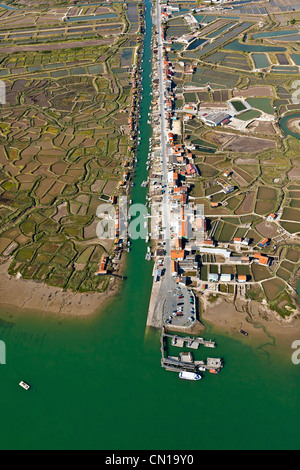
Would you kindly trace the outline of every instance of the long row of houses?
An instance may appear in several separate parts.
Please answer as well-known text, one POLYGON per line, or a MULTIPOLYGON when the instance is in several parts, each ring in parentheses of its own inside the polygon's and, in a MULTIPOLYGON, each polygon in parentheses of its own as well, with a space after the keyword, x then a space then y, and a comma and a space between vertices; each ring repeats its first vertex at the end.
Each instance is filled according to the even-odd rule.
MULTIPOLYGON (((183 106, 181 110, 175 108, 176 94, 173 78, 175 73, 175 68, 168 57, 168 53, 171 49, 165 38, 165 28, 163 23, 162 33, 163 47, 163 73, 165 85, 164 98, 167 132, 167 153, 169 166, 167 187, 171 214, 170 222, 171 226, 171 270, 178 283, 183 282, 193 273, 193 279, 196 274, 200 284, 200 259, 202 264, 209 264, 217 258, 216 264, 224 259, 225 264, 241 264, 249 265, 254 263, 263 266, 271 266, 273 259, 267 255, 254 252, 249 246, 252 240, 245 238, 235 238, 227 242, 224 249, 224 244, 220 244, 208 235, 208 224, 205 217, 196 213, 189 194, 193 181, 199 174, 193 154, 193 147, 186 144, 186 139, 183 134, 182 122, 191 119, 195 116, 199 116, 197 105, 190 104, 183 106)), ((249 276, 242 274, 237 275, 208 273, 208 282, 235 282, 242 283, 250 281, 249 276)), ((228 113, 213 112, 205 114, 201 113, 204 122, 210 126, 225 125, 231 117, 228 113)), ((218 178, 217 183, 220 187, 220 192, 229 193, 237 189, 227 181, 232 171, 228 170, 223 173, 224 178, 218 178)), ((170 14, 167 10, 162 8, 162 23, 166 22, 170 14)), ((184 72, 192 75, 195 71, 195 67, 189 64, 188 69, 184 72)), ((259 244, 260 249, 266 247, 270 241, 264 239, 259 244)), ((161 186, 160 190, 164 193, 165 189, 161 186)))

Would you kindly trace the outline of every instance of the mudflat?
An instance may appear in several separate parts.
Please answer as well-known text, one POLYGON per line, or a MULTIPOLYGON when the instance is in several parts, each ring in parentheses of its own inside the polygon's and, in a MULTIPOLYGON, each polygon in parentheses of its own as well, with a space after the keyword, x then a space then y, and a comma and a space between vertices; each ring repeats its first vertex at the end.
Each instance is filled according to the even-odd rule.
POLYGON ((41 314, 49 314, 75 316, 82 316, 94 314, 109 300, 117 293, 120 285, 120 281, 113 277, 106 291, 102 293, 96 292, 82 293, 65 290, 31 280, 26 280, 9 275, 7 271, 9 262, 0 265, 0 295, 2 307, 13 307, 22 312, 28 310, 33 311, 37 311, 41 314))

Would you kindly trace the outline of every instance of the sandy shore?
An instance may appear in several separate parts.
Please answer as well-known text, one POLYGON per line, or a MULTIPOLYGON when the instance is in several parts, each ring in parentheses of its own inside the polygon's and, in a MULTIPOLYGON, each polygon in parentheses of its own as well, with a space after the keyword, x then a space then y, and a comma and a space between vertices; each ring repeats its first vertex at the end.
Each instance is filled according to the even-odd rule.
MULTIPOLYGON (((7 271, 10 261, 0 264, 0 303, 1 307, 12 307, 19 312, 25 310, 36 311, 43 314, 49 314, 73 316, 82 316, 94 314, 119 291, 122 281, 112 277, 108 288, 104 293, 75 293, 71 291, 65 291, 59 288, 49 286, 44 283, 39 283, 32 280, 25 280, 10 276, 7 271)), ((122 258, 119 269, 123 269, 124 265, 124 256, 122 258)))
POLYGON ((270 342, 277 345, 282 345, 290 348, 291 342, 296 339, 300 339, 300 323, 299 314, 287 320, 283 320, 279 315, 260 303, 252 301, 243 301, 239 300, 235 302, 231 301, 220 295, 216 301, 212 303, 207 301, 207 299, 200 295, 200 299, 202 306, 202 312, 201 319, 204 324, 211 324, 218 330, 231 336, 235 336, 241 339, 245 337, 238 331, 241 329, 247 331, 249 336, 244 338, 251 342, 256 343, 270 342))

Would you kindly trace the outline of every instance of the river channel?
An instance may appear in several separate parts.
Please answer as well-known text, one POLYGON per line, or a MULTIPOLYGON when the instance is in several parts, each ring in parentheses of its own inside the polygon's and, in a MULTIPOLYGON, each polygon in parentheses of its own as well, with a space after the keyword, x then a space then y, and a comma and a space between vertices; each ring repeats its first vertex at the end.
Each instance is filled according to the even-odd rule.
MULTIPOLYGON (((2 309, 0 313, 0 337, 7 345, 7 365, 0 365, 1 394, 0 449, 107 449, 111 450, 154 449, 299 449, 300 402, 299 398, 300 368, 291 362, 292 351, 279 351, 274 340, 270 338, 262 345, 251 346, 251 338, 233 338, 215 331, 209 327, 203 336, 215 340, 218 346, 212 355, 225 358, 225 367, 218 376, 207 374, 199 383, 180 380, 177 373, 167 372, 160 367, 160 331, 145 329, 152 282, 152 262, 145 261, 146 245, 144 240, 134 240, 129 254, 123 286, 118 296, 97 315, 84 319, 47 316, 29 312, 17 312, 2 309), (27 380, 33 388, 27 393, 18 386, 19 380, 27 380)), ((139 185, 147 177, 146 164, 152 130, 147 123, 151 98, 151 42, 152 32, 151 3, 146 0, 146 29, 143 66, 143 94, 141 106, 140 142, 134 186, 131 195, 133 202, 144 203, 147 190, 139 185)), ((203 359, 207 357, 207 351, 202 351, 203 359)))

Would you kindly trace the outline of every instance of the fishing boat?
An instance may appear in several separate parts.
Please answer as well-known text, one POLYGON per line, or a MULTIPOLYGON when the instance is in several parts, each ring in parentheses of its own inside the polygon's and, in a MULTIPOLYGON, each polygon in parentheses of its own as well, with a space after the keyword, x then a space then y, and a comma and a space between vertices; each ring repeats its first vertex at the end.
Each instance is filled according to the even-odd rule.
POLYGON ((213 374, 218 374, 219 373, 219 369, 211 369, 213 368, 209 369, 209 372, 213 374))
POLYGON ((200 374, 194 373, 193 372, 181 371, 179 374, 179 378, 189 380, 194 380, 192 381, 199 380, 202 378, 200 374))
POLYGON ((30 384, 29 386, 26 382, 22 381, 18 384, 22 387, 22 388, 26 390, 26 391, 30 389, 30 384))

